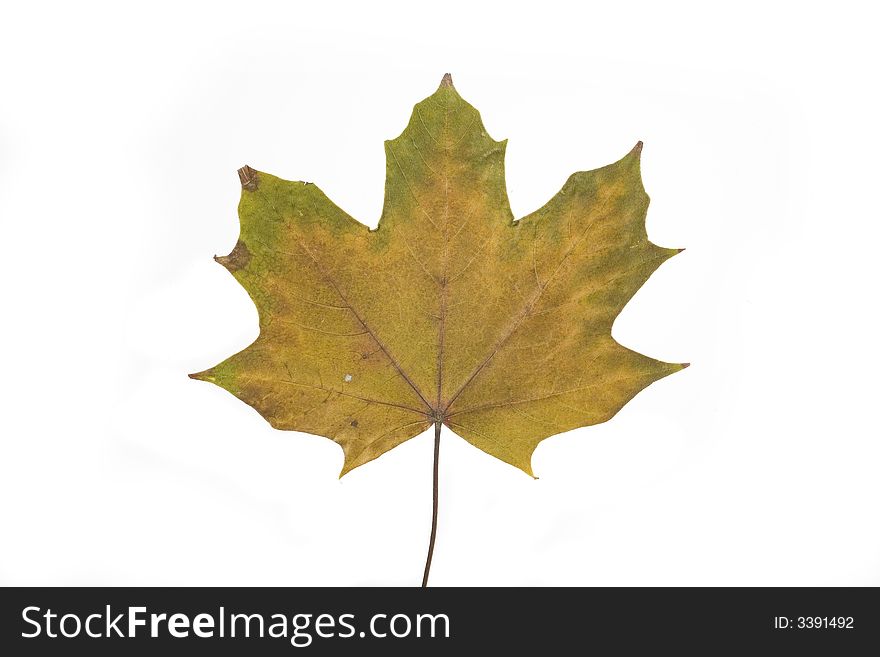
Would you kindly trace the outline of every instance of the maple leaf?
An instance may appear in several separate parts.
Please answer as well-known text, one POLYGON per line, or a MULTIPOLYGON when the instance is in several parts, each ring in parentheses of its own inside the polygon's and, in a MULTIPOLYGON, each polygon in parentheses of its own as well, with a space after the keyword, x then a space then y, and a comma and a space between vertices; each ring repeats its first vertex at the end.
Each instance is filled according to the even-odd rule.
POLYGON ((273 427, 327 436, 344 449, 343 475, 440 422, 485 452, 532 474, 530 458, 540 440, 561 432, 606 421, 645 386, 686 366, 654 360, 621 346, 610 336, 613 320, 653 271, 681 249, 660 248, 647 240, 644 221, 649 200, 642 185, 639 167, 641 141, 621 160, 603 168, 573 174, 545 206, 517 221, 511 216, 504 179, 505 142, 488 136, 477 110, 460 97, 447 74, 434 94, 416 105, 404 133, 385 143, 387 163, 384 209, 375 231, 347 215, 312 183, 286 181, 246 166, 241 170, 240 237, 230 255, 215 258, 245 287, 259 310, 260 335, 252 345, 209 370, 189 376, 220 385, 257 410, 273 427))
POLYGON ((348 215, 313 184, 283 180, 248 167, 241 168, 240 237, 231 254, 217 258, 247 290, 259 310, 260 335, 252 345, 211 369, 189 376, 220 385, 257 410, 273 427, 325 436, 337 442, 345 453, 341 476, 435 425, 435 505, 440 426, 444 425, 485 452, 532 474, 531 456, 538 443, 551 435, 606 421, 647 385, 687 366, 654 360, 618 344, 610 334, 615 317, 656 268, 681 250, 656 246, 647 239, 644 220, 649 200, 643 188, 639 168, 641 142, 618 162, 596 170, 574 173, 546 205, 518 221, 512 216, 506 192, 504 170, 505 144, 489 137, 477 111, 460 97, 447 74, 434 94, 416 105, 405 131, 385 144, 387 166, 384 205, 378 228, 371 230, 348 215))

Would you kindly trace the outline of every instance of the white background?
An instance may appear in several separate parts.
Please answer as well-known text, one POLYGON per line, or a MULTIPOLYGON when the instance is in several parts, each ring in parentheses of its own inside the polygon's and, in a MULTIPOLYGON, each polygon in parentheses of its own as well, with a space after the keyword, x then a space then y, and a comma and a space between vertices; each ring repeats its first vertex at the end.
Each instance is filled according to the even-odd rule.
POLYGON ((219 388, 186 378, 250 344, 257 334, 256 312, 246 294, 211 256, 229 252, 237 237, 238 168, 245 163, 286 178, 312 180, 349 213, 374 226, 381 212, 384 170, 383 140, 400 134, 414 103, 431 93, 448 70, 461 94, 479 109, 493 138, 509 138, 506 181, 517 217, 543 205, 571 172, 608 164, 644 139, 643 178, 652 200, 647 227, 653 242, 689 250, 660 268, 621 315, 613 331, 619 341, 650 356, 694 365, 648 388, 610 422, 548 439, 534 455, 537 482, 445 431, 441 451, 441 514, 432 585, 880 585, 880 446, 877 439, 878 103, 876 21, 855 3, 732 3, 724 11, 703 3, 259 3, 219 3, 4 3, 0 40, 0 219, 2 223, 2 452, 0 458, 0 579, 3 584, 283 585, 418 584, 430 523, 431 435, 420 436, 339 480, 342 450, 326 438, 274 430, 250 408, 219 388))

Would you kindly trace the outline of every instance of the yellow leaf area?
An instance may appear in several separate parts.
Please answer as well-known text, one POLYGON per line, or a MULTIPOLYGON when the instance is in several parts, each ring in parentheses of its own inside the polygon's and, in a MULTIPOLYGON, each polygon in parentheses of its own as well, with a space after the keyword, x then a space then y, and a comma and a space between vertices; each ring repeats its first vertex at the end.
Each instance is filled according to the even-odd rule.
POLYGON ((257 410, 273 427, 326 436, 344 449, 343 475, 440 422, 483 451, 532 475, 531 456, 539 442, 554 434, 607 421, 645 386, 687 366, 658 361, 621 346, 610 336, 614 319, 652 272, 680 249, 661 248, 648 241, 644 222, 649 201, 639 173, 640 143, 622 159, 601 169, 574 173, 544 207, 515 221, 506 194, 504 163, 506 141, 495 141, 487 134, 478 112, 461 98, 446 75, 435 93, 416 105, 404 133, 385 144, 387 166, 383 214, 375 231, 349 216, 313 184, 287 181, 247 167, 241 170, 240 239, 228 256, 217 258, 247 291, 259 310, 260 335, 252 345, 210 369, 190 376, 221 386, 257 410))

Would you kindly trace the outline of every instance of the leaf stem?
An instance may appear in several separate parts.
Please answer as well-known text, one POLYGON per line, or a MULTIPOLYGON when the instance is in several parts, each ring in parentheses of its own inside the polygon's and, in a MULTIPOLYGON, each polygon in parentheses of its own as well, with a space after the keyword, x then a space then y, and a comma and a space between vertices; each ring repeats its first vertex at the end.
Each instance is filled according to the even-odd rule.
POLYGON ((430 538, 427 556, 422 583, 421 587, 427 587, 434 549, 437 529, 438 505, 439 453, 441 429, 442 425, 440 421, 435 421, 435 432, 433 466, 433 502, 432 521, 430 538))

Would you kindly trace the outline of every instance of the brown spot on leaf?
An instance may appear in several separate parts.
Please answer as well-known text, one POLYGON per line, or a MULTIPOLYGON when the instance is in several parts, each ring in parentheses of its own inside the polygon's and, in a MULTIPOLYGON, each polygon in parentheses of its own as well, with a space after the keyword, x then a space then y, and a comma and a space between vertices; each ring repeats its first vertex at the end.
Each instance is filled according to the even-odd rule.
POLYGON ((360 425, 359 424, 357 420, 352 420, 350 424, 351 427, 356 428, 360 425))
POLYGON ((238 174, 241 182, 242 188, 248 191, 254 191, 258 188, 259 180, 257 171, 246 165, 238 170, 238 174))
POLYGON ((215 260, 222 265, 227 268, 230 272, 234 272, 247 266, 251 258, 251 255, 246 245, 240 239, 228 256, 215 256, 215 260))

